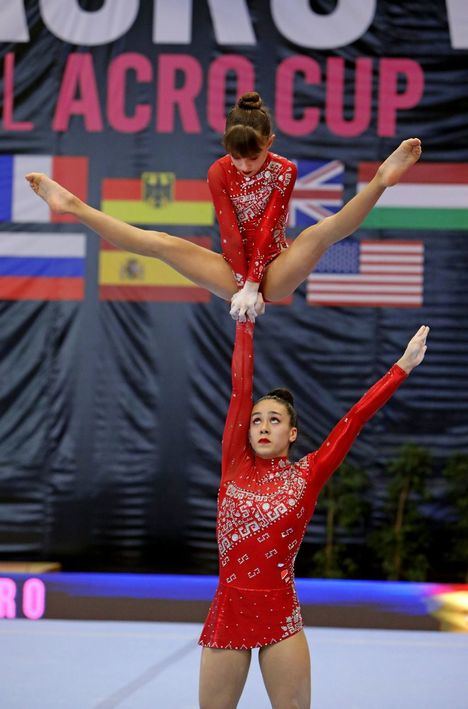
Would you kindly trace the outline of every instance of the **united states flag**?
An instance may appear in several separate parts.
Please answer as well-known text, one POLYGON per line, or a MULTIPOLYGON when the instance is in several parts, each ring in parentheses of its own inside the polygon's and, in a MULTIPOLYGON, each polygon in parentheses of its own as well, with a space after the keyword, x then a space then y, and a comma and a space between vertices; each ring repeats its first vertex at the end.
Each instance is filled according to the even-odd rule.
POLYGON ((289 226, 294 227, 306 227, 319 222, 326 217, 337 212, 341 208, 343 201, 343 185, 344 165, 339 161, 314 161, 301 160, 296 161, 298 175, 290 203, 289 226))
POLYGON ((347 240, 330 248, 307 279, 307 301, 309 305, 384 307, 421 307, 423 303, 424 259, 424 243, 417 241, 387 241, 367 240, 358 242, 347 240))

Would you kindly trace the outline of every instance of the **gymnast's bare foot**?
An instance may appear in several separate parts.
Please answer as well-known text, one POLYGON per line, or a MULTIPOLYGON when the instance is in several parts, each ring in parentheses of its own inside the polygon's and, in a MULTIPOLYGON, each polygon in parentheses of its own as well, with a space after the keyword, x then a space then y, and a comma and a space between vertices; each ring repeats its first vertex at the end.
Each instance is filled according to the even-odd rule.
POLYGON ((68 213, 72 213, 79 202, 78 198, 60 185, 42 173, 31 172, 25 176, 34 192, 44 200, 49 206, 51 211, 59 214, 68 213))
POLYGON ((403 175, 411 166, 417 162, 422 152, 420 139, 416 138, 410 138, 402 142, 399 146, 382 164, 379 168, 377 174, 382 182, 384 187, 388 187, 397 184, 403 175))

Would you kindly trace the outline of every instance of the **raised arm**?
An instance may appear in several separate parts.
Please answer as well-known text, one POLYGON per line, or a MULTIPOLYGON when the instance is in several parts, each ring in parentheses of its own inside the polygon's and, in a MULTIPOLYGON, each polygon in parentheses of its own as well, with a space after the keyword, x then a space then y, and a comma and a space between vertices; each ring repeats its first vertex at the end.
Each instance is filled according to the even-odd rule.
POLYGON ((318 493, 331 475, 343 461, 364 424, 387 402, 412 370, 416 366, 423 360, 427 348, 426 341, 429 330, 428 326, 421 326, 417 332, 410 341, 402 357, 392 367, 350 410, 338 423, 318 450, 309 455, 309 461, 312 483, 318 493))
POLYGON ((236 323, 236 335, 231 367, 232 381, 232 393, 224 430, 222 445, 222 482, 226 482, 234 477, 239 467, 246 458, 253 455, 249 444, 248 435, 252 405, 253 373, 254 363, 253 340, 254 327, 253 323, 236 323))
POLYGON ((219 224, 220 230, 221 245, 224 256, 232 268, 237 285, 240 287, 244 284, 247 273, 247 263, 241 234, 239 228, 236 214, 226 188, 223 171, 221 166, 217 161, 208 169, 208 183, 219 224))

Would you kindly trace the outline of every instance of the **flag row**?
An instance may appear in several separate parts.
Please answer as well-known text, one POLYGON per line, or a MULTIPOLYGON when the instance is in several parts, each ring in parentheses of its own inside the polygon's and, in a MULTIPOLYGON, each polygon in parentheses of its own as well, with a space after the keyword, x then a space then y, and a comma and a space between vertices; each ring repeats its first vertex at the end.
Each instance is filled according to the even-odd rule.
MULTIPOLYGON (((386 191, 363 224, 363 229, 448 230, 468 230, 468 163, 427 163, 421 162, 412 167, 399 184, 386 191)), ((122 177, 105 177, 101 183, 101 210, 107 214, 131 223, 149 225, 213 226, 216 221, 206 179, 181 179, 172 172, 146 172, 136 178, 122 177)), ((88 195, 88 157, 32 155, 1 155, 0 160, 0 222, 35 223, 74 222, 74 217, 50 213, 48 206, 32 192, 23 176, 29 172, 44 172, 86 201, 88 195)), ((343 203, 345 167, 341 161, 297 160, 298 176, 291 198, 289 213, 289 226, 299 230, 316 223, 338 211, 343 203)), ((356 192, 360 192, 376 173, 380 163, 365 162, 358 165, 356 179, 356 192)))
MULTIPOLYGON (((387 307, 419 307, 423 305, 424 283, 424 245, 422 241, 368 240, 357 241, 348 239, 331 247, 308 277, 306 287, 306 300, 309 305, 387 307)), ((0 232, 0 300, 65 300, 78 301, 84 299, 86 268, 86 235, 77 233, 0 232)), ((126 252, 101 240, 99 260, 99 296, 101 300, 191 302, 207 302, 210 298, 209 292, 199 287, 159 260, 126 252)), ((204 248, 211 249, 211 239, 207 237, 195 237, 190 240, 204 248)))

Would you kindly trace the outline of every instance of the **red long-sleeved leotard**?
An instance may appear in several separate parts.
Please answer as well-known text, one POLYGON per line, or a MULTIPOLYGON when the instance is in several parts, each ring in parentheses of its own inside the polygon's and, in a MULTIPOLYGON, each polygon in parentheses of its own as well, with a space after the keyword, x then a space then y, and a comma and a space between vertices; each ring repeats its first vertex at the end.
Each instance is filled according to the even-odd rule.
POLYGON ((202 646, 218 648, 247 649, 275 643, 302 630, 302 618, 294 584, 294 562, 308 523, 313 513, 320 490, 345 457, 362 427, 393 394, 407 375, 398 365, 394 365, 350 410, 338 423, 318 450, 292 464, 286 457, 266 459, 256 456, 249 444, 248 435, 252 405, 253 355, 253 324, 237 324, 232 366, 232 395, 224 432, 222 451, 222 475, 218 498, 217 538, 219 551, 219 583, 199 641, 202 646))
POLYGON ((288 205, 297 174, 297 167, 284 157, 268 152, 266 160, 259 171, 251 176, 246 176, 239 172, 233 164, 230 156, 226 155, 215 162, 208 171, 208 182, 220 226, 221 244, 224 257, 231 266, 238 285, 242 285, 247 280, 261 282, 265 268, 287 245, 285 233, 288 211, 288 205))

